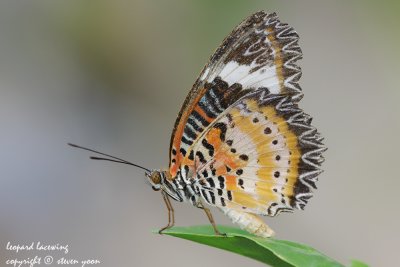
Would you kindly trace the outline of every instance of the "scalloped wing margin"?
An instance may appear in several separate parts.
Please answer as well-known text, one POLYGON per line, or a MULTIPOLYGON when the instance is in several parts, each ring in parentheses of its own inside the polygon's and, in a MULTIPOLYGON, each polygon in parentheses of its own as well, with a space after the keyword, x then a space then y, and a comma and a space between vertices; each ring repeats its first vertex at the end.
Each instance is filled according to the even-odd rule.
POLYGON ((269 103, 276 102, 276 107, 277 113, 283 116, 286 120, 290 129, 298 136, 298 146, 301 152, 301 158, 298 169, 299 171, 299 176, 295 185, 294 192, 294 196, 291 202, 291 206, 302 210, 312 196, 312 189, 316 189, 316 183, 318 179, 318 175, 322 173, 321 165, 324 161, 323 152, 328 150, 322 142, 324 139, 314 126, 311 125, 312 117, 301 110, 296 103, 293 103, 289 97, 285 96, 267 95, 263 92, 259 93, 260 104, 264 105, 269 103))

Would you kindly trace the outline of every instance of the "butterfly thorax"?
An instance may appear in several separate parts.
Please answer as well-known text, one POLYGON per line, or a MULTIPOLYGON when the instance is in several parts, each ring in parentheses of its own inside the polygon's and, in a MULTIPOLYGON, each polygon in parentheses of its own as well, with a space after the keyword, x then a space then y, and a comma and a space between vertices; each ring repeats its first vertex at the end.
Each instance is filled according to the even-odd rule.
POLYGON ((161 190, 169 196, 175 200, 181 202, 189 202, 195 205, 198 201, 199 194, 198 189, 194 184, 192 179, 187 179, 187 172, 178 171, 176 177, 172 177, 168 170, 152 170, 151 172, 146 174, 146 175, 153 189, 153 190, 157 191, 161 190))

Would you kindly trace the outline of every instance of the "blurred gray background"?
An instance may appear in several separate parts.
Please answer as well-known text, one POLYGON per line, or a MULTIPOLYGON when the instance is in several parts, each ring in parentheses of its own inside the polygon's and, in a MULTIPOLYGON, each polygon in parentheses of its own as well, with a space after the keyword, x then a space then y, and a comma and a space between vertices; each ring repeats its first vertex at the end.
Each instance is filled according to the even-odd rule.
MULTIPOLYGON (((122 157, 150 168, 167 167, 170 133, 181 104, 203 66, 224 37, 243 19, 257 10, 276 11, 281 19, 293 26, 300 35, 304 58, 300 63, 303 70, 301 84, 305 94, 300 106, 314 117, 314 123, 326 138, 328 150, 318 190, 305 211, 265 219, 277 233, 277 238, 305 243, 346 264, 354 257, 376 266, 395 266, 398 259, 399 225, 399 130, 399 47, 400 5, 395 1, 386 1, 384 5, 374 1, 210 1, 151 1, 139 0, 135 1, 1 1, 0 6, 0 249, 1 266, 5 266, 5 259, 14 258, 15 254, 5 250, 7 241, 23 244, 35 241, 70 245, 69 258, 96 258, 102 261, 102 266, 262 266, 258 262, 226 252, 175 238, 150 233, 167 223, 167 215, 162 198, 145 183, 143 171, 128 166, 88 160, 88 153, 67 147, 66 142, 74 142, 122 157)), ((209 223, 203 212, 186 204, 175 203, 177 225, 184 226, 209 223)), ((219 224, 230 224, 227 218, 215 210, 214 215, 219 224)), ((18 253, 20 259, 34 254, 18 253)))

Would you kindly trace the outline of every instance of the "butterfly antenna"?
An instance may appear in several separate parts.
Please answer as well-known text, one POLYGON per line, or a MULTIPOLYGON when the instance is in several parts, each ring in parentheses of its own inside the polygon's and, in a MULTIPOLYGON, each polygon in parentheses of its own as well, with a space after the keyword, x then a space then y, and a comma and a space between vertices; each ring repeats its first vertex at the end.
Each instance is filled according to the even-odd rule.
POLYGON ((148 172, 152 172, 150 170, 146 168, 141 166, 122 159, 111 155, 107 154, 91 149, 74 144, 70 143, 67 144, 72 147, 77 148, 88 151, 105 156, 110 158, 96 157, 93 156, 89 158, 95 160, 102 160, 125 164, 134 166, 144 170, 148 172))

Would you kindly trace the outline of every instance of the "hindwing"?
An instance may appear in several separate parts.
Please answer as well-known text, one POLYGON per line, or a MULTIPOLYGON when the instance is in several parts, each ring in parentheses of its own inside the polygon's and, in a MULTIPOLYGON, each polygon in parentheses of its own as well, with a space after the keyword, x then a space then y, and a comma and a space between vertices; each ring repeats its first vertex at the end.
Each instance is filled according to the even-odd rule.
POLYGON ((323 161, 322 152, 326 150, 322 143, 322 139, 317 131, 311 124, 311 117, 303 112, 289 97, 284 95, 268 94, 262 90, 258 90, 243 97, 225 111, 211 124, 191 147, 190 154, 194 155, 193 162, 194 174, 192 180, 205 201, 212 205, 243 210, 253 213, 273 216, 282 211, 289 211, 295 208, 303 209, 316 186, 317 175, 321 173, 320 165, 323 161))

